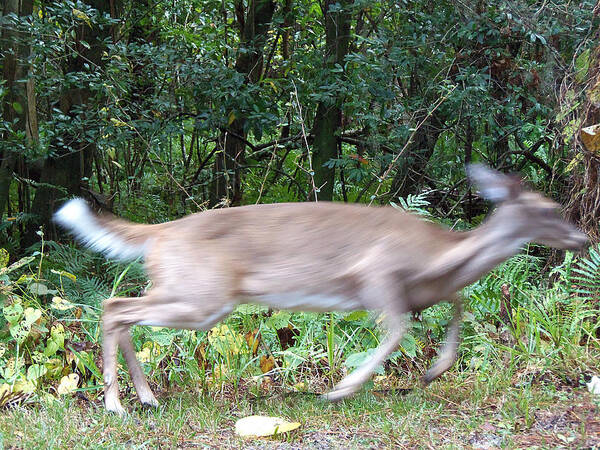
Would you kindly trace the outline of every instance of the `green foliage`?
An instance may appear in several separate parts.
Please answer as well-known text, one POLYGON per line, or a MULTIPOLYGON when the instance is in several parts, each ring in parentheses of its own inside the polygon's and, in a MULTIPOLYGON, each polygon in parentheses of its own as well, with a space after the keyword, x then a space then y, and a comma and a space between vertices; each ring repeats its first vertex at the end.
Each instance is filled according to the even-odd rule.
POLYGON ((597 301, 600 296, 600 248, 596 246, 589 249, 588 256, 579 260, 579 262, 573 270, 576 275, 572 277, 574 282, 576 283, 573 289, 573 292, 578 294, 582 299, 590 301, 597 301))
POLYGON ((511 304, 515 306, 527 303, 530 295, 543 287, 538 284, 541 276, 542 262, 541 258, 527 254, 518 254, 500 265, 486 276, 465 289, 465 295, 469 300, 469 304, 478 314, 477 319, 485 319, 499 312, 500 302, 502 295, 502 286, 506 285, 509 289, 511 294, 511 304))
MULTIPOLYGON (((60 182, 38 179, 39 162, 89 148, 81 186, 114 199, 118 214, 150 222, 167 220, 220 202, 212 196, 218 178, 232 179, 237 170, 244 195, 241 203, 306 200, 311 189, 309 159, 318 105, 336 99, 341 109, 341 123, 336 132, 337 156, 324 163, 336 176, 334 199, 369 200, 385 203, 403 186, 403 197, 429 190, 446 192, 436 209, 455 211, 452 224, 460 217, 466 184, 459 184, 468 141, 474 158, 526 172, 536 183, 549 186, 548 172, 522 153, 531 150, 542 162, 558 172, 565 168, 565 148, 547 145, 563 140, 563 132, 554 126, 557 107, 553 93, 572 61, 579 79, 589 72, 590 33, 597 23, 590 0, 567 12, 560 3, 543 5, 544 14, 525 1, 502 6, 492 2, 462 7, 444 1, 432 9, 428 2, 402 3, 387 1, 333 5, 332 13, 346 12, 350 15, 349 50, 343 61, 327 64, 325 11, 310 2, 294 2, 289 10, 279 2, 268 28, 256 79, 250 83, 239 62, 249 53, 243 30, 245 7, 234 2, 200 4, 194 0, 185 0, 169 6, 159 4, 147 11, 127 0, 110 13, 78 1, 36 3, 33 16, 3 15, 2 24, 26 51, 23 57, 36 94, 39 141, 33 143, 19 122, 0 121, 0 150, 20 160, 7 196, 11 207, 2 209, 1 237, 15 241, 13 253, 39 213, 30 207, 35 194, 45 187, 55 190, 58 198, 78 192, 60 182), (241 133, 247 144, 239 167, 217 170, 215 163, 228 133, 241 133), (74 91, 81 93, 83 104, 69 96, 74 91)), ((10 83, 0 83, 0 99, 15 104, 10 83)), ((9 38, 0 41, 3 50, 13 44, 9 38)))
MULTIPOLYGON (((350 13, 349 52, 342 61, 331 62, 326 35, 327 13, 316 2, 278 2, 262 48, 251 50, 243 32, 250 2, 202 2, 188 0, 148 5, 123 1, 110 14, 81 1, 36 2, 33 16, 5 15, 0 18, 2 55, 15 55, 36 99, 25 99, 23 83, 0 80, 1 110, 19 117, 0 119, 0 160, 15 162, 0 185, 0 238, 6 251, 0 253, 0 384, 11 391, 68 392, 75 387, 96 396, 102 383, 98 369, 101 301, 111 295, 140 296, 148 284, 140 262, 122 266, 86 251, 52 241, 30 246, 40 211, 32 206, 36 197, 49 188, 56 199, 93 191, 120 215, 140 222, 161 222, 209 207, 226 205, 217 195, 218 180, 240 180, 242 204, 308 200, 314 171, 310 163, 319 104, 339 107, 335 133, 335 156, 323 164, 335 173, 334 200, 387 202, 402 195, 392 206, 434 220, 441 220, 462 229, 484 217, 485 209, 468 194, 462 163, 472 159, 523 172, 531 182, 564 197, 568 144, 578 126, 558 130, 556 114, 568 116, 580 101, 573 90, 573 105, 563 110, 556 102, 556 87, 588 80, 595 41, 590 38, 598 25, 593 2, 586 0, 573 9, 559 3, 493 2, 470 4, 382 1, 333 4, 333 13, 350 13), (228 142, 242 138, 245 145, 237 161, 219 160, 228 142), (74 154, 85 165, 58 175, 52 170, 74 154), (242 60, 257 50, 256 77, 241 70, 242 60), (32 132, 31 108, 36 110, 38 138, 27 134, 32 132)), ((133 327, 133 340, 145 371, 154 383, 201 382, 203 387, 269 377, 289 386, 315 378, 329 385, 369 356, 381 338, 376 318, 365 312, 322 315, 271 310, 244 304, 210 332, 133 327)), ((529 254, 514 257, 464 291, 468 309, 459 368, 483 373, 508 358, 515 367, 533 361, 556 367, 574 365, 585 351, 597 355, 600 250, 594 248, 586 259, 567 254, 565 261, 547 274, 543 258, 529 254), (508 301, 508 320, 500 305, 508 301)), ((451 309, 446 304, 425 311, 379 374, 403 376, 423 372, 443 339, 451 309)))
POLYGON ((430 217, 431 213, 426 209, 430 203, 426 198, 428 193, 421 193, 416 195, 409 194, 406 198, 399 198, 399 205, 395 203, 391 202, 390 203, 394 208, 409 212, 425 217, 430 217))

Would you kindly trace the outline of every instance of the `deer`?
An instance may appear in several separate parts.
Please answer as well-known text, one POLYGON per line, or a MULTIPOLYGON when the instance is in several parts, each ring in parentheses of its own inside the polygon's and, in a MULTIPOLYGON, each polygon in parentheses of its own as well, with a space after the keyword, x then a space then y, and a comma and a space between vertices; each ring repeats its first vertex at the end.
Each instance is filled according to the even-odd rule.
POLYGON ((117 375, 117 351, 121 349, 139 400, 145 406, 157 407, 158 403, 137 360, 129 329, 135 324, 207 331, 242 303, 258 303, 273 308, 295 311, 337 311, 372 310, 382 313, 385 336, 371 356, 324 395, 326 400, 337 401, 357 392, 389 354, 397 349, 407 328, 408 317, 442 301, 453 303, 453 314, 437 359, 422 378, 426 385, 452 367, 457 357, 463 308, 458 292, 519 251, 528 241, 560 249, 576 250, 584 248, 588 241, 587 236, 562 218, 559 204, 537 192, 527 189, 520 177, 504 174, 481 164, 467 165, 467 176, 483 197, 496 205, 495 209, 481 225, 469 231, 455 231, 391 207, 325 202, 263 204, 208 210, 160 224, 139 224, 92 211, 80 197, 69 200, 54 214, 54 220, 84 245, 113 259, 126 260, 141 258, 152 286, 139 298, 111 298, 104 301, 102 318, 104 403, 106 410, 122 415, 127 413, 120 402, 117 375))

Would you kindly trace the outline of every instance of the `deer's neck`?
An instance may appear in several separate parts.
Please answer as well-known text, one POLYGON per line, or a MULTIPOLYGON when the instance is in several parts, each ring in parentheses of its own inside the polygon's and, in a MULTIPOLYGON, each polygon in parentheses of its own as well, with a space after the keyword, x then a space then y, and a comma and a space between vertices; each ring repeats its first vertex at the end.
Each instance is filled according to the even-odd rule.
POLYGON ((517 253, 528 240, 528 238, 520 234, 511 218, 504 214, 500 206, 488 221, 476 229, 465 233, 464 240, 461 246, 465 250, 457 267, 457 282, 464 286, 472 283, 491 270, 496 266, 517 253))

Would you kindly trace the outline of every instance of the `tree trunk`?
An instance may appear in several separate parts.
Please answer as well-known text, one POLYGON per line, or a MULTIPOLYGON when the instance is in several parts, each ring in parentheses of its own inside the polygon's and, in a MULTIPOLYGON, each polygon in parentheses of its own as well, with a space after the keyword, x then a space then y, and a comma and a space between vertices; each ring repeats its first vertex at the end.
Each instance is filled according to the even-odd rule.
MULTIPOLYGON (((83 196, 88 185, 86 180, 91 176, 93 157, 97 147, 94 142, 82 139, 79 135, 80 129, 72 132, 50 143, 55 153, 45 160, 40 180, 40 185, 37 189, 32 205, 32 211, 38 215, 38 221, 29 226, 26 243, 33 243, 35 236, 34 232, 36 228, 42 225, 50 237, 54 239, 56 231, 51 220, 57 202, 71 196, 83 196)), ((98 67, 102 67, 102 52, 106 49, 103 40, 111 36, 111 29, 107 27, 101 29, 94 23, 90 26, 84 22, 76 30, 76 47, 78 51, 76 56, 68 60, 65 69, 65 73, 78 72, 84 70, 84 65, 88 60, 98 67), (79 43, 82 41, 89 43, 89 49, 79 43)), ((76 111, 88 102, 91 94, 87 85, 69 89, 63 93, 59 101, 60 109, 65 115, 75 117, 76 111)), ((108 14, 121 9, 115 7, 115 0, 96 0, 88 2, 102 14, 108 14)))
MULTIPOLYGON (((578 224, 579 228, 589 236, 592 241, 596 243, 600 241, 600 230, 598 226, 600 219, 600 160, 598 156, 599 144, 594 140, 584 143, 583 138, 582 128, 600 124, 600 105, 598 100, 600 93, 600 47, 596 45, 589 57, 589 66, 586 79, 576 89, 586 93, 586 99, 570 98, 572 86, 573 73, 566 73, 561 92, 562 109, 572 108, 573 113, 564 116, 562 124, 565 129, 572 129, 572 123, 579 124, 573 134, 570 151, 571 160, 570 181, 571 186, 565 213, 567 219, 578 224), (580 102, 580 107, 574 108, 575 101, 580 102)), ((600 31, 597 31, 592 41, 597 42, 600 37, 600 31)))
MULTIPOLYGON (((435 149, 435 146, 442 131, 442 119, 436 109, 431 115, 416 132, 411 143, 405 150, 405 155, 399 161, 392 184, 392 198, 402 197, 403 198, 410 194, 415 194, 421 191, 423 180, 427 165, 435 149)), ((415 121, 419 123, 425 118, 420 117, 415 121)))
MULTIPOLYGON (((240 205, 243 196, 242 171, 240 167, 245 161, 246 118, 241 111, 229 111, 227 116, 233 118, 227 129, 221 135, 219 143, 222 150, 216 154, 213 173, 214 179, 210 202, 213 206, 220 203, 225 203, 231 205, 240 205)), ((263 70, 264 47, 276 4, 270 0, 250 0, 244 18, 242 2, 236 2, 237 17, 241 38, 240 47, 235 66, 237 72, 244 74, 246 83, 255 83, 260 80, 263 70)))
MULTIPOLYGON (((19 156, 18 151, 27 145, 37 141, 37 121, 35 117, 35 104, 30 108, 27 86, 29 82, 20 81, 26 78, 26 64, 30 46, 22 41, 27 37, 20 32, 7 27, 2 32, 2 40, 7 45, 1 50, 5 56, 3 62, 3 78, 8 92, 4 99, 2 106, 3 120, 14 125, 11 134, 1 136, 0 153, 0 219, 6 210, 15 164, 19 156), (28 138, 26 142, 16 136, 20 131, 28 138), (33 133, 28 124, 35 124, 33 133), (34 119, 28 119, 31 114, 34 119)), ((33 11, 33 0, 7 0, 2 11, 3 15, 14 14, 21 17, 31 15, 33 11)))
MULTIPOLYGON (((332 200, 333 196, 335 180, 335 168, 324 166, 328 161, 337 157, 337 148, 342 120, 342 108, 343 98, 337 97, 328 102, 322 101, 317 106, 312 133, 314 137, 313 144, 312 164, 315 186, 318 192, 312 193, 312 197, 322 200, 332 200)), ((350 25, 351 15, 349 10, 351 3, 347 0, 338 1, 332 0, 326 0, 324 6, 326 39, 325 58, 326 69, 333 69, 337 64, 343 67, 345 57, 348 53, 350 37, 350 25)))

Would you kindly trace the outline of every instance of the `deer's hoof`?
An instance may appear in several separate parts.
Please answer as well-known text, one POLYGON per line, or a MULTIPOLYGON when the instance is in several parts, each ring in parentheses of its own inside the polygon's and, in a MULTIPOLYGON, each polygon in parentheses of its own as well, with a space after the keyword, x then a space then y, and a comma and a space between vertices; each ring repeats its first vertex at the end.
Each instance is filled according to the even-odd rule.
POLYGON ((328 393, 323 394, 323 398, 327 400, 332 402, 336 402, 341 400, 352 395, 358 390, 360 386, 356 386, 352 385, 345 386, 341 382, 336 388, 328 393))
POLYGON ((153 395, 152 397, 147 399, 141 400, 141 403, 144 408, 151 409, 156 409, 159 407, 159 403, 153 395))
POLYGON ((105 398, 105 407, 108 412, 113 413, 121 417, 123 417, 127 415, 126 411, 122 406, 119 400, 117 399, 109 398, 105 398))

